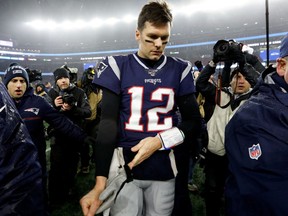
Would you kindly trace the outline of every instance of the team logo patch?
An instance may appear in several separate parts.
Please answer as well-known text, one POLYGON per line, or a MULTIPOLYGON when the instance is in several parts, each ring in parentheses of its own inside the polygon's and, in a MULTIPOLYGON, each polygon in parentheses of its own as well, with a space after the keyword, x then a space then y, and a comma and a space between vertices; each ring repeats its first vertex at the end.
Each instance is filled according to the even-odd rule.
POLYGON ((105 63, 101 62, 98 66, 97 71, 97 77, 99 78, 103 71, 108 67, 105 63))
POLYGON ((24 110, 27 112, 31 112, 35 114, 36 115, 38 115, 39 111, 39 108, 29 108, 24 110))
POLYGON ((261 148, 259 143, 255 145, 254 143, 253 146, 248 148, 250 158, 253 159, 259 160, 258 159, 262 154, 261 148))

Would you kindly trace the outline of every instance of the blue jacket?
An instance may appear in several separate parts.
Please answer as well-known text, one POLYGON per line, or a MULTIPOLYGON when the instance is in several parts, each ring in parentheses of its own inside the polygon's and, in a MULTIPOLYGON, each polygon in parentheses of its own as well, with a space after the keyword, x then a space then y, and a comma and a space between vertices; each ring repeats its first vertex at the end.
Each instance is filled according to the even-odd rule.
POLYGON ((15 103, 18 110, 26 125, 31 136, 33 141, 37 147, 39 152, 40 161, 44 172, 46 165, 46 156, 45 152, 46 150, 46 146, 44 126, 44 121, 50 125, 57 131, 63 134, 66 134, 73 139, 83 142, 86 136, 85 132, 81 128, 75 124, 64 115, 54 108, 52 106, 46 99, 40 96, 34 94, 32 86, 28 88, 22 98, 19 102, 15 103))
POLYGON ((0 82, 0 215, 3 216, 13 215, 22 216, 41 216, 45 215, 44 198, 42 187, 41 168, 38 159, 37 150, 30 137, 26 127, 9 95, 5 86, 0 82))
POLYGON ((253 90, 254 94, 235 114, 226 127, 225 134, 225 145, 229 163, 229 169, 230 173, 226 183, 226 187, 227 215, 240 216, 279 216, 288 215, 288 207, 287 203, 288 197, 288 168, 287 170, 288 159, 288 85, 282 77, 278 76, 274 68, 270 67, 261 74, 261 78, 253 90))

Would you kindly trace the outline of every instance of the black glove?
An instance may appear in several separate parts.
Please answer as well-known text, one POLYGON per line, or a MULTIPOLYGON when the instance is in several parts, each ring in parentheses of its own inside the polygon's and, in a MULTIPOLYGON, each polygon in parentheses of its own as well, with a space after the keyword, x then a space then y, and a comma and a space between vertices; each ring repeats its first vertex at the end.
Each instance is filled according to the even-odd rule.
POLYGON ((257 71, 261 73, 261 72, 265 70, 265 68, 262 64, 260 60, 259 61, 258 57, 252 54, 247 53, 249 52, 244 52, 244 57, 245 55, 246 62, 253 66, 257 71))
POLYGON ((255 55, 251 54, 247 53, 249 52, 244 52, 244 55, 247 63, 251 64, 249 65, 255 65, 258 61, 258 59, 255 55))
POLYGON ((218 55, 217 56, 214 52, 213 54, 213 56, 212 60, 214 63, 215 64, 216 64, 221 60, 218 55))
POLYGON ((203 70, 203 65, 201 61, 199 60, 198 60, 194 62, 195 66, 197 67, 200 72, 201 72, 202 68, 203 70))
POLYGON ((247 63, 246 63, 241 70, 241 72, 247 81, 250 83, 251 87, 254 87, 257 82, 257 80, 260 74, 258 71, 256 71, 254 67, 247 63))

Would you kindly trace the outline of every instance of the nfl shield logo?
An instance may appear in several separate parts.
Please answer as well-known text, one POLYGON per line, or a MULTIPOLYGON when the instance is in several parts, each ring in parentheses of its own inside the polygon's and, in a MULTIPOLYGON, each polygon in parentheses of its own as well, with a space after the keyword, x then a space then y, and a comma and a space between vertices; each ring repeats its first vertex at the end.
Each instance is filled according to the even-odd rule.
POLYGON ((255 159, 258 160, 258 159, 262 154, 261 148, 259 143, 255 145, 254 143, 252 147, 249 147, 248 152, 249 150, 249 155, 251 159, 255 159))

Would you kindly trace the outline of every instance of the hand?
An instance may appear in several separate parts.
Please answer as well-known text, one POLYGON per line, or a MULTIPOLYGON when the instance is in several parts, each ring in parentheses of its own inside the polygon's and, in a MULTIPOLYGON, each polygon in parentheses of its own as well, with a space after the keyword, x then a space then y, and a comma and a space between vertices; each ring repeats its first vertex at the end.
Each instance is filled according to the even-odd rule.
POLYGON ((100 195, 99 199, 103 202, 99 208, 97 209, 96 214, 98 214, 104 211, 112 206, 114 202, 117 197, 116 197, 121 189, 122 189, 121 187, 127 179, 127 177, 123 174, 121 173, 115 177, 107 182, 107 186, 103 192, 100 195))
POLYGON ((216 64, 221 61, 220 60, 219 56, 214 53, 213 54, 212 62, 213 60, 214 64, 216 64))
POLYGON ((195 65, 198 69, 200 72, 203 68, 203 65, 201 61, 199 60, 198 60, 194 62, 195 65))
POLYGON ((256 71, 254 67, 247 63, 243 66, 243 67, 241 71, 242 74, 245 78, 250 84, 252 88, 256 85, 258 78, 260 74, 258 71, 256 71))
POLYGON ((59 107, 63 105, 63 103, 62 96, 59 96, 55 98, 54 103, 56 107, 59 107))
POLYGON ((87 194, 81 198, 80 203, 82 210, 84 216, 94 216, 96 212, 99 208, 101 205, 103 201, 99 199, 100 194, 102 193, 105 187, 107 178, 102 176, 97 176, 96 179, 96 186, 87 194))
POLYGON ((138 144, 131 148, 131 151, 136 152, 138 152, 137 153, 133 159, 128 165, 130 168, 131 169, 145 160, 151 156, 155 151, 159 150, 162 146, 161 141, 159 137, 155 136, 156 137, 148 137, 141 140, 138 144))
POLYGON ((63 103, 61 109, 63 111, 68 111, 72 109, 74 107, 72 106, 71 105, 67 103, 63 103))
POLYGON ((246 62, 253 66, 259 61, 257 57, 258 56, 256 56, 252 54, 247 53, 249 52, 244 52, 244 57, 245 55, 246 62))

